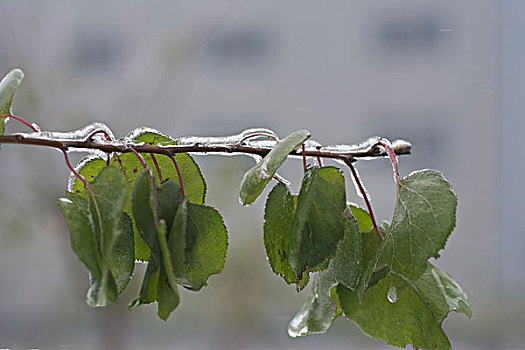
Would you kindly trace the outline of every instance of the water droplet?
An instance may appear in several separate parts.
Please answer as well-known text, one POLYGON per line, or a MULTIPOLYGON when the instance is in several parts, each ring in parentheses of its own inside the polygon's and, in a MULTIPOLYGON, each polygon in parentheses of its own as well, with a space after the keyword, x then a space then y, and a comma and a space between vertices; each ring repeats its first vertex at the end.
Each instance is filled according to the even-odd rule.
POLYGON ((387 294, 387 298, 390 303, 394 303, 397 302, 398 298, 397 290, 395 286, 391 285, 389 289, 387 294))

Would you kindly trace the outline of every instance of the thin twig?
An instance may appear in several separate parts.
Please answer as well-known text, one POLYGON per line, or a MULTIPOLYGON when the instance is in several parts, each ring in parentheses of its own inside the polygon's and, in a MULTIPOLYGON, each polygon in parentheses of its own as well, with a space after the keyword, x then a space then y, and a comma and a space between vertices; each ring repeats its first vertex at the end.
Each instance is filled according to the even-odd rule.
POLYGON ((303 167, 304 172, 306 172, 307 166, 306 160, 305 147, 304 142, 301 146, 302 151, 302 155, 303 167))
POLYGON ((39 130, 34 126, 30 123, 22 118, 15 115, 9 114, 2 114, 0 117, 5 117, 12 118, 20 122, 25 125, 31 129, 35 132, 39 132, 39 130))
POLYGON ((270 134, 264 133, 258 133, 250 135, 249 135, 240 140, 239 144, 246 140, 255 137, 262 136, 270 138, 277 142, 279 142, 279 139, 275 136, 270 134))
POLYGON ((65 161, 67 165, 70 170, 75 176, 77 178, 84 184, 84 188, 88 189, 89 186, 87 180, 77 172, 71 164, 69 160, 67 152, 65 149, 61 149, 65 158, 65 161))
POLYGON ((108 141, 113 141, 111 137, 108 133, 108 132, 102 129, 99 129, 90 134, 87 138, 89 141, 95 135, 100 133, 104 134, 105 139, 108 141))
POLYGON ((144 168, 144 169, 148 169, 148 168, 143 158, 134 148, 130 147, 130 151, 135 154, 144 168))
POLYGON ((159 178, 159 182, 162 183, 163 181, 163 179, 159 165, 155 156, 152 152, 150 155, 156 168, 157 173, 159 178))
POLYGON ((362 194, 366 205, 373 224, 373 226, 377 233, 380 239, 383 240, 384 238, 380 231, 375 219, 371 204, 368 198, 368 195, 363 186, 355 169, 352 164, 351 160, 344 161, 350 169, 350 170, 355 181, 361 193, 362 194))
POLYGON ((378 142, 378 144, 382 146, 386 150, 388 154, 394 171, 396 182, 398 184, 400 183, 400 179, 398 167, 398 161, 396 155, 394 151, 390 146, 383 142, 378 142))
POLYGON ((181 174, 176 160, 175 159, 173 155, 169 154, 168 156, 169 156, 173 163, 177 172, 179 180, 179 183, 183 199, 186 198, 183 185, 181 174))

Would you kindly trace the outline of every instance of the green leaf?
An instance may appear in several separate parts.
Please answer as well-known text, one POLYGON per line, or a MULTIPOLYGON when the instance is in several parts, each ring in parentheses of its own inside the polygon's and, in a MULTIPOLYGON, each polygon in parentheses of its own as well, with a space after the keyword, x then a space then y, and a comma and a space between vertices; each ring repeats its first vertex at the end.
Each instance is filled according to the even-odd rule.
MULTIPOLYGON (((181 175, 186 197, 192 202, 200 204, 204 203, 206 191, 206 184, 203 176, 197 164, 190 155, 183 153, 178 153, 173 156, 177 162, 181 175)), ((128 178, 132 184, 137 177, 141 170, 142 166, 135 155, 130 153, 124 153, 119 156, 122 165, 122 169, 126 172, 128 178)), ((155 155, 163 176, 164 180, 170 179, 178 185, 179 181, 178 175, 172 161, 168 156, 160 155, 155 155)), ((163 143, 170 141, 175 141, 168 136, 152 132, 145 132, 135 137, 133 141, 137 143, 142 142, 154 144, 163 143)), ((150 155, 143 155, 147 165, 150 169, 155 169, 155 165, 150 155)), ((152 171, 157 183, 160 183, 157 172, 152 171)))
POLYGON ((361 208, 354 204, 349 204, 349 208, 350 208, 352 214, 356 220, 359 228, 360 233, 361 232, 365 232, 369 231, 372 227, 373 223, 371 218, 368 212, 362 208, 361 208))
POLYGON ((256 165, 245 173, 241 184, 240 195, 240 200, 243 205, 247 205, 253 203, 258 197, 275 174, 277 170, 286 159, 290 153, 310 137, 310 133, 305 130, 300 130, 294 132, 286 137, 286 138, 278 142, 270 152, 256 165))
POLYGON ((79 257, 89 269, 91 284, 87 300, 88 304, 92 306, 105 306, 110 301, 115 301, 120 291, 124 289, 132 274, 134 266, 133 245, 133 240, 131 236, 130 219, 122 213, 129 196, 129 190, 126 181, 117 167, 111 166, 103 169, 89 186, 90 197, 89 202, 78 195, 73 193, 66 193, 67 199, 59 200, 59 206, 63 211, 70 227, 72 246, 79 257))
POLYGON ((157 295, 157 289, 159 281, 160 269, 159 262, 155 259, 151 259, 147 264, 147 266, 139 294, 139 297, 132 302, 128 307, 133 308, 140 306, 139 305, 152 303, 156 301, 157 295))
POLYGON ((288 246, 291 238, 292 226, 294 215, 294 201, 295 197, 291 194, 286 186, 282 183, 278 183, 269 194, 267 199, 264 216, 265 220, 264 227, 264 242, 269 262, 273 271, 277 274, 283 277, 288 284, 298 282, 295 274, 289 262, 288 246))
MULTIPOLYGON (((20 84, 24 76, 23 72, 19 69, 13 69, 4 77, 0 83, 0 115, 12 115, 11 106, 15 91, 20 84)), ((0 117, 0 135, 4 135, 5 131, 6 117, 0 117)))
MULTIPOLYGON (((174 155, 180 170, 184 188, 185 194, 190 201, 201 204, 204 203, 206 189, 206 185, 200 169, 191 156, 187 154, 182 153, 174 155)), ((135 183, 143 168, 140 162, 134 154, 130 153, 125 153, 112 158, 111 163, 119 166, 128 181, 131 189, 135 186, 135 183)), ((88 157, 80 161, 82 165, 79 173, 89 180, 93 179, 106 165, 106 160, 99 158, 88 157)), ((168 136, 156 132, 146 131, 132 131, 133 141, 138 143, 142 142, 155 144, 175 141, 168 136)), ((164 180, 172 179, 178 188, 179 184, 178 175, 172 161, 169 157, 162 155, 156 155, 157 161, 162 173, 164 180)), ((143 261, 147 261, 149 257, 150 253, 148 246, 142 239, 134 221, 135 247, 135 253, 136 259, 143 261)), ((81 181, 75 178, 72 188, 73 192, 78 193, 87 199, 87 195, 81 181)), ((156 169, 151 156, 144 154, 143 156, 149 169, 156 169)), ((132 216, 132 205, 131 200, 127 203, 125 211, 128 215, 132 216)), ((152 175, 156 182, 159 183, 158 174, 153 170, 152 175)))
POLYGON ((427 266, 427 261, 430 257, 439 258, 438 252, 443 249, 447 239, 455 225, 456 197, 449 184, 443 177, 441 173, 431 170, 426 170, 413 173, 401 180, 397 187, 397 201, 392 223, 375 255, 365 267, 365 271, 357 293, 361 297, 367 288, 374 273, 387 268, 390 284, 390 296, 394 301, 399 293, 411 283, 415 282, 425 271, 427 266))
POLYGON ((20 69, 13 69, 4 77, 0 83, 0 114, 11 114, 11 106, 13 97, 16 90, 22 81, 24 74, 20 69))
POLYGON ((207 281, 210 275, 220 273, 224 267, 228 244, 227 237, 227 231, 220 213, 214 208, 204 205, 192 203, 187 203, 187 215, 185 245, 185 258, 186 268, 185 275, 186 279, 180 282, 186 288, 197 291, 207 284, 207 281))
POLYGON ((288 326, 288 334, 292 337, 297 337, 326 332, 330 327, 336 315, 336 307, 330 296, 330 289, 335 285, 335 281, 327 277, 325 270, 315 274, 309 296, 295 317, 291 321, 288 326))
POLYGON ((336 303, 332 299, 332 287, 340 283, 351 288, 356 288, 361 269, 360 265, 361 261, 361 244, 357 224, 353 217, 347 215, 345 236, 338 244, 336 255, 331 261, 327 269, 317 273, 314 277, 313 283, 310 294, 298 313, 292 320, 288 327, 288 332, 290 336, 295 337, 304 336, 317 333, 324 333, 331 325, 334 319, 341 313, 337 311, 336 303))
POLYGON ((147 245, 151 251, 155 251, 157 240, 157 234, 155 212, 157 211, 156 194, 155 186, 153 182, 152 172, 145 168, 138 177, 133 190, 132 203, 132 210, 135 223, 141 238, 147 245))
POLYGON ((374 286, 367 290, 360 304, 357 294, 344 286, 339 285, 337 289, 340 303, 345 315, 359 326, 364 333, 377 339, 383 339, 389 344, 404 347, 408 344, 412 344, 414 348, 431 349, 450 349, 450 344, 441 326, 444 319, 450 311, 462 312, 469 316, 471 313, 468 299, 459 286, 446 274, 428 263, 424 274, 412 285, 402 291, 396 303, 389 302, 388 297, 392 275, 380 281, 374 286))
POLYGON ((98 240, 93 229, 90 217, 90 213, 87 201, 74 193, 66 192, 66 198, 59 198, 58 205, 63 212, 70 229, 70 234, 71 244, 74 251, 90 272, 96 279, 101 280, 102 275, 101 268, 101 260, 98 240))
POLYGON ((298 196, 288 251, 289 261, 299 281, 304 272, 320 270, 327 261, 335 255, 338 242, 343 237, 345 230, 346 193, 344 179, 340 170, 334 167, 327 167, 321 168, 313 167, 307 170, 303 179, 301 190, 298 196))
POLYGON ((106 306, 109 300, 115 302, 118 294, 118 288, 111 271, 112 263, 112 255, 114 246, 118 238, 121 234, 120 226, 120 219, 129 196, 129 190, 127 182, 118 168, 113 165, 103 169, 90 185, 90 194, 89 209, 93 222, 94 230, 96 234, 100 252, 102 276, 98 281, 100 285, 93 299, 88 299, 92 306, 106 306))
POLYGON ((306 171, 299 196, 292 196, 284 184, 277 184, 268 196, 265 211, 264 238, 268 258, 273 271, 283 277, 287 283, 297 283, 297 290, 304 288, 308 282, 308 273, 325 269, 328 265, 329 259, 335 255, 338 243, 344 235, 347 220, 346 211, 346 196, 344 178, 338 168, 331 167, 318 168, 314 167, 306 171))
POLYGON ((135 265, 134 246, 134 238, 132 222, 130 217, 126 213, 122 213, 119 223, 120 234, 116 241, 112 251, 112 260, 111 271, 117 285, 118 291, 119 293, 123 291, 133 275, 135 265))
POLYGON ((175 215, 173 221, 169 235, 168 244, 168 248, 170 252, 173 269, 176 281, 189 283, 186 276, 186 232, 187 228, 188 206, 187 200, 184 200, 178 207, 175 215))
POLYGON ((166 274, 164 270, 162 270, 159 277, 158 282, 157 292, 158 308, 158 316, 162 319, 166 321, 170 315, 180 303, 180 297, 177 289, 177 285, 175 284, 168 283, 168 279, 166 274))

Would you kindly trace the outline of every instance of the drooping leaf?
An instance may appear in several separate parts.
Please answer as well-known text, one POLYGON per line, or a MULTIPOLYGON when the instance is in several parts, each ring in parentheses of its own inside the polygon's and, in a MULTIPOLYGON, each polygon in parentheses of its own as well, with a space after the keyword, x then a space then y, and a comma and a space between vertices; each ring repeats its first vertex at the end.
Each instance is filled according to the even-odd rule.
MULTIPOLYGON (((206 187, 205 181, 199 168, 191 156, 182 153, 174 155, 181 173, 185 194, 190 201, 201 204, 204 202, 206 187)), ((131 190, 135 185, 135 183, 143 168, 140 162, 134 154, 130 153, 124 153, 112 158, 111 163, 119 166, 129 183, 131 190)), ((106 165, 106 160, 99 158, 89 158, 80 162, 84 163, 79 171, 80 174, 89 180, 95 177, 106 165)), ((168 136, 155 132, 149 131, 139 132, 133 131, 133 141, 138 143, 142 142, 154 144, 170 142, 176 142, 168 136)), ((169 157, 162 155, 156 155, 156 159, 161 170, 164 180, 171 179, 179 187, 179 182, 178 175, 173 163, 169 157)), ((143 241, 138 232, 135 222, 134 221, 135 245, 135 255, 137 260, 147 261, 150 253, 148 246, 143 241)), ((81 181, 75 179, 72 186, 73 192, 77 193, 87 198, 87 194, 84 189, 81 181)), ((156 168, 151 155, 143 155, 145 161, 150 170, 156 168)), ((128 215, 132 216, 132 207, 131 200, 127 203, 125 211, 128 215)), ((152 171, 152 175, 157 184, 160 182, 156 171, 152 171)))
POLYGON ((269 262, 272 269, 275 273, 283 277, 288 284, 298 282, 295 274, 289 262, 289 257, 288 253, 292 230, 292 226, 294 215, 294 197, 289 191, 287 187, 282 183, 278 183, 269 194, 267 199, 264 216, 265 220, 264 227, 264 242, 269 262))
POLYGON ((129 307, 134 307, 156 301, 158 302, 158 314, 161 319, 166 320, 174 309, 178 306, 180 300, 177 289, 177 285, 168 242, 168 228, 172 226, 179 208, 183 201, 179 187, 171 180, 166 181, 159 186, 155 185, 151 172, 144 170, 136 180, 133 195, 133 210, 137 227, 141 235, 150 248, 151 253, 139 296, 129 307))
POLYGON ((377 339, 381 339, 392 345, 403 347, 411 343, 414 348, 429 349, 450 349, 450 344, 441 326, 444 319, 450 311, 463 312, 469 317, 471 313, 468 299, 459 286, 446 274, 428 263, 426 270, 415 283, 401 292, 397 301, 393 303, 388 300, 392 275, 381 280, 374 286, 367 290, 360 304, 356 293, 341 285, 337 286, 337 292, 341 306, 345 315, 359 326, 364 333, 377 339))
POLYGON ((390 296, 394 299, 409 283, 415 282, 425 271, 429 257, 439 257, 438 252, 443 249, 447 239, 455 225, 456 197, 449 184, 443 177, 441 173, 431 170, 425 170, 412 173, 400 181, 397 188, 397 202, 391 225, 376 253, 365 268, 359 288, 358 295, 362 296, 367 288, 374 273, 386 268, 390 277, 390 296))
MULTIPOLYGON (((105 287, 101 290, 101 283, 103 279, 102 269, 108 267, 107 261, 103 264, 101 255, 102 249, 109 249, 101 246, 102 240, 99 231, 95 229, 94 223, 99 217, 94 217, 86 200, 78 195, 70 192, 66 192, 66 198, 59 200, 58 205, 63 211, 70 228, 71 242, 73 249, 90 272, 90 282, 91 286, 87 297, 89 305, 100 306, 105 305, 104 297, 99 294, 103 292, 105 287)), ((130 218, 123 212, 114 233, 117 237, 110 251, 111 261, 109 266, 111 277, 105 277, 111 281, 107 282, 112 285, 111 279, 113 278, 117 288, 118 293, 122 292, 132 276, 135 262, 133 244, 133 234, 130 218)))
POLYGON ((158 281, 157 294, 156 298, 158 302, 158 316, 163 320, 167 320, 169 316, 175 309, 180 303, 180 299, 176 284, 171 284, 173 283, 167 281, 169 280, 164 270, 162 270, 159 277, 158 281))
POLYGON ((133 218, 141 238, 154 253, 157 254, 156 250, 158 243, 158 239, 155 220, 155 213, 157 210, 158 203, 156 203, 156 192, 151 171, 144 169, 138 177, 133 190, 132 205, 133 218))
POLYGON ((101 171, 95 179, 90 185, 90 195, 89 208, 100 249, 102 272, 101 279, 97 281, 101 284, 94 297, 92 306, 106 306, 109 300, 115 302, 118 294, 118 288, 111 271, 113 248, 118 238, 122 233, 119 226, 121 216, 129 196, 129 190, 127 182, 118 168, 114 166, 109 166, 101 171))
POLYGON ((336 254, 326 270, 316 273, 310 293, 306 301, 288 326, 288 332, 290 336, 295 337, 304 336, 317 333, 323 333, 328 330, 334 319, 341 314, 337 312, 337 305, 332 298, 332 288, 339 283, 346 285, 351 288, 356 288, 361 268, 361 244, 357 224, 353 217, 347 215, 345 236, 338 244, 336 254))
POLYGON ((15 91, 20 84, 24 76, 23 72, 19 69, 13 69, 4 77, 0 83, 0 135, 3 135, 5 133, 5 129, 6 117, 1 115, 11 115, 11 106, 15 91))
POLYGON ((307 170, 298 196, 292 196, 284 184, 277 184, 268 197, 265 212, 265 245, 269 261, 274 272, 282 276, 287 283, 296 283, 299 291, 307 285, 309 272, 324 270, 328 265, 330 259, 335 255, 338 242, 344 235, 347 218, 345 213, 346 209, 346 197, 344 179, 341 173, 337 168, 331 167, 318 168, 314 167, 307 170))
POLYGON ((130 217, 126 213, 122 213, 119 223, 120 234, 116 241, 112 251, 112 260, 111 271, 117 285, 119 293, 122 292, 132 277, 135 265, 134 246, 134 238, 132 222, 130 217))
POLYGON ((344 178, 339 169, 332 167, 326 167, 322 168, 312 167, 305 174, 300 192, 297 198, 296 209, 292 226, 291 238, 289 242, 289 261, 299 281, 304 272, 320 270, 327 261, 335 255, 338 242, 343 237, 345 230, 345 224, 346 196, 344 178))
POLYGON ((288 326, 288 334, 292 337, 297 337, 326 332, 330 327, 336 315, 336 307, 330 296, 330 291, 336 282, 326 276, 325 270, 315 274, 309 296, 295 317, 291 321, 288 326))
POLYGON ((74 251, 90 272, 96 279, 101 280, 102 273, 101 270, 101 260, 99 247, 99 243, 91 223, 88 202, 83 198, 71 192, 66 192, 66 198, 59 198, 58 205, 63 212, 70 230, 70 234, 71 244, 74 251))
POLYGON ((186 276, 186 229, 187 231, 188 203, 185 199, 178 207, 172 223, 169 235, 168 246, 170 253, 173 268, 176 280, 180 282, 183 281, 189 283, 186 276))
POLYGON ((286 159, 290 153, 310 137, 310 133, 305 130, 300 130, 292 133, 282 140, 278 142, 270 152, 256 165, 245 173, 241 184, 240 195, 240 200, 243 205, 247 205, 253 203, 262 192, 266 186, 275 174, 277 170, 286 159))
POLYGON ((180 284, 189 289, 197 291, 207 284, 207 281, 210 275, 220 273, 224 267, 228 244, 227 235, 227 231, 220 213, 214 208, 204 205, 192 203, 187 203, 187 220, 186 224, 185 253, 186 270, 185 274, 187 281, 181 281, 180 284))

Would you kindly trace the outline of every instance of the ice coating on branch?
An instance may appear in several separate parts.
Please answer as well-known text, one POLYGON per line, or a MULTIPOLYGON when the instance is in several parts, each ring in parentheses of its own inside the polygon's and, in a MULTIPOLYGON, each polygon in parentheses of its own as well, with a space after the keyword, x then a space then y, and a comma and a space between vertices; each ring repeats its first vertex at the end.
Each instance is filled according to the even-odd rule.
POLYGON ((41 132, 41 128, 37 125, 39 124, 33 123, 30 124, 34 127, 33 128, 37 129, 36 130, 36 132, 40 133, 41 132))
POLYGON ((401 153, 406 154, 410 153, 412 147, 410 143, 404 140, 395 140, 391 142, 391 148, 397 153, 401 153))
POLYGON ((351 145, 334 145, 324 146, 319 150, 323 151, 335 153, 343 153, 341 154, 347 153, 368 152, 372 150, 372 148, 383 138, 375 136, 376 137, 371 137, 357 144, 351 145))
POLYGON ((177 139, 179 145, 187 146, 191 145, 198 144, 209 146, 225 146, 239 143, 242 141, 247 144, 253 145, 254 144, 266 145, 272 147, 275 143, 275 141, 255 141, 249 138, 252 137, 257 138, 261 138, 265 136, 253 136, 259 134, 265 134, 277 137, 276 133, 270 129, 262 128, 250 128, 252 129, 247 129, 238 134, 228 136, 210 137, 202 137, 196 136, 182 137, 177 139))
MULTIPOLYGON (((59 132, 43 131, 32 133, 20 133, 16 134, 25 137, 29 137, 43 140, 66 141, 85 141, 91 136, 92 139, 97 142, 102 143, 108 142, 105 137, 104 132, 112 139, 114 139, 114 135, 108 126, 104 124, 99 122, 95 122, 84 127, 70 132, 59 132), (99 133, 92 135, 97 131, 103 131, 99 133)), ((40 129, 36 124, 32 124, 39 129, 40 129)))

